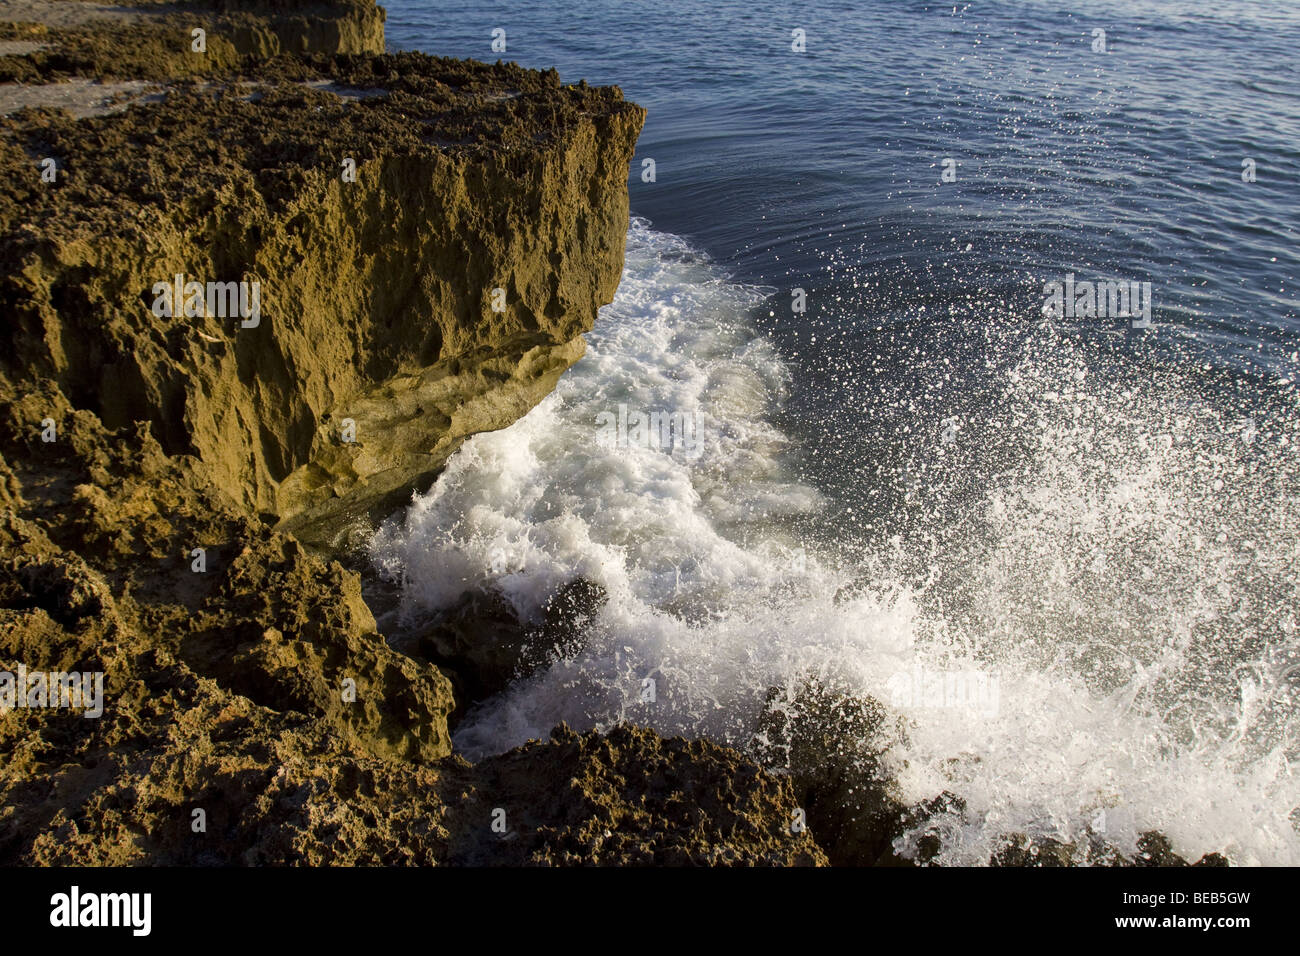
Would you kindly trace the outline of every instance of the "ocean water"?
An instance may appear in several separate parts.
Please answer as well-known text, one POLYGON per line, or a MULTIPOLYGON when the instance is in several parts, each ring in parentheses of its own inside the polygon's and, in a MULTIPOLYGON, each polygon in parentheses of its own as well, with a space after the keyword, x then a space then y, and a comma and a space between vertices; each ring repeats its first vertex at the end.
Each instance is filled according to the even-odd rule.
POLYGON ((471 758, 513 747, 564 720, 582 729, 626 720, 749 747, 766 693, 818 676, 887 702, 907 723, 885 758, 907 800, 958 793, 966 808, 939 818, 942 863, 983 863, 1007 832, 1074 840, 1091 827, 1123 847, 1157 827, 1187 856, 1220 849, 1242 864, 1300 864, 1300 634, 1300 462, 1296 370, 1300 354, 1300 8, 1279 3, 1077 2, 1064 14, 1048 3, 705 3, 656 8, 620 3, 425 3, 387 2, 390 45, 491 60, 492 30, 506 30, 508 60, 558 69, 566 82, 616 83, 650 112, 629 176, 634 216, 621 288, 589 337, 589 352, 540 406, 511 428, 468 441, 433 487, 373 538, 374 560, 403 582, 405 614, 432 615, 470 587, 496 587, 527 617, 576 575, 600 582, 611 595, 583 649, 559 649, 549 667, 470 712, 455 740, 471 758), (1150 283, 1150 320, 1053 312, 1047 283, 1075 280, 1150 283), (805 30, 806 52, 791 50, 793 29, 805 30), (662 415, 652 436, 637 413, 662 415), (655 160, 655 182, 641 180, 644 159, 655 160))

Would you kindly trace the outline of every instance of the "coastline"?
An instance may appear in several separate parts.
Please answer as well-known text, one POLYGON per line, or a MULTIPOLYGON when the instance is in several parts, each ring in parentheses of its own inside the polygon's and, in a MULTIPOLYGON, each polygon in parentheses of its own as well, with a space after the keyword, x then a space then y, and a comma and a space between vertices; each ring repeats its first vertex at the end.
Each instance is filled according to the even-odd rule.
MULTIPOLYGON (((336 29, 305 29, 287 0, 264 22, 247 9, 205 19, 210 54, 145 55, 108 64, 81 26, 6 31, 41 48, 0 57, 0 77, 40 89, 51 81, 111 74, 130 103, 103 104, 104 89, 84 91, 86 116, 59 116, 38 96, 0 121, 0 158, 17 188, 0 209, 10 345, 0 372, 0 497, 5 508, 2 667, 105 674, 105 714, 94 722, 51 710, 15 710, 0 717, 1 864, 908 864, 890 849, 894 835, 935 808, 902 806, 877 776, 871 748, 827 746, 826 740, 864 740, 889 719, 881 707, 814 684, 766 713, 764 758, 625 725, 604 735, 569 730, 472 765, 451 753, 451 727, 469 699, 519 672, 528 629, 485 595, 470 595, 431 632, 395 633, 383 585, 367 577, 356 545, 382 517, 429 483, 467 436, 511 424, 542 399, 583 352, 582 338, 617 287, 628 220, 626 175, 644 113, 614 89, 562 86, 556 74, 382 50, 382 16, 368 3, 341 4, 336 29), (204 287, 190 309, 159 316, 153 287, 176 276, 204 287), (259 281, 260 309, 233 314, 211 282, 259 281), (41 182, 43 159, 55 159, 56 181, 41 182)), ((1028 845, 1011 835, 998 865, 1185 864, 1156 833, 1130 858, 1107 846, 1028 845)), ((600 596, 577 578, 556 598, 549 628, 576 639, 600 596)), ((182 44, 200 15, 191 10, 113 29, 146 35, 141 51, 182 44)))

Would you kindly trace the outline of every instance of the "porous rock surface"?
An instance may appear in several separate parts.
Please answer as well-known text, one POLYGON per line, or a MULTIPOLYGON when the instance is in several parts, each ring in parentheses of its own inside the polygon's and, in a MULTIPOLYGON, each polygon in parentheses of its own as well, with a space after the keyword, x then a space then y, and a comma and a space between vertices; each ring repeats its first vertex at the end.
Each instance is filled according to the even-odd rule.
MULTIPOLYGON (((825 864, 811 834, 790 828, 796 809, 791 783, 727 748, 624 726, 579 735, 567 730, 472 766, 450 751, 456 665, 475 666, 471 647, 436 662, 395 649, 380 631, 349 558, 357 533, 430 480, 465 436, 512 423, 549 391, 618 285, 627 220, 626 173, 644 113, 614 90, 562 85, 553 74, 382 51, 382 13, 369 1, 104 5, 69 0, 19 0, 0 15, 0 308, 0 670, 104 672, 103 716, 25 707, 0 714, 0 864, 825 864), (259 282, 260 321, 203 307, 188 315, 158 314, 154 288, 180 274, 184 282, 259 282), (187 49, 192 26, 208 31, 205 55, 187 49)), ((553 634, 577 640, 576 623, 556 622, 553 634)))

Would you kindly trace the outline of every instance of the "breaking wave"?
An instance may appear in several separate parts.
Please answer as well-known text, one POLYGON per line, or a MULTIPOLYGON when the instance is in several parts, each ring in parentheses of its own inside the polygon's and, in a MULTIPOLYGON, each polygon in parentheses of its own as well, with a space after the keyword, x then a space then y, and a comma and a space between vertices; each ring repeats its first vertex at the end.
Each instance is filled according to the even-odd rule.
MULTIPOLYGON (((1197 369, 1175 372, 1110 361, 1084 341, 1031 315, 1003 346, 983 412, 937 432, 926 426, 889 467, 864 470, 888 485, 884 533, 859 534, 825 488, 800 467, 803 435, 777 426, 792 383, 791 369, 754 321, 770 291, 734 283, 685 241, 633 220, 618 298, 602 312, 585 356, 535 410, 507 429, 474 437, 458 451, 434 486, 373 537, 373 560, 403 583, 403 613, 414 618, 450 606, 466 589, 495 588, 534 620, 556 588, 578 576, 601 584, 610 595, 584 644, 470 712, 456 731, 456 746, 470 758, 507 750, 565 721, 577 728, 606 728, 621 720, 748 747, 769 688, 795 689, 812 674, 888 703, 907 723, 884 760, 909 803, 952 791, 966 808, 928 822, 942 836, 938 863, 984 864, 1005 833, 1073 840, 1102 821, 1108 841, 1131 850, 1140 832, 1159 828, 1187 857, 1221 849, 1243 864, 1300 864, 1297 691, 1300 686, 1297 416, 1294 385, 1284 380, 1260 384, 1264 397, 1201 387, 1197 369), (638 412, 689 424, 690 444, 663 442, 636 425, 638 412)), ((927 397, 885 391, 867 400, 928 422, 927 397)), ((871 390, 869 375, 839 387, 871 390)))

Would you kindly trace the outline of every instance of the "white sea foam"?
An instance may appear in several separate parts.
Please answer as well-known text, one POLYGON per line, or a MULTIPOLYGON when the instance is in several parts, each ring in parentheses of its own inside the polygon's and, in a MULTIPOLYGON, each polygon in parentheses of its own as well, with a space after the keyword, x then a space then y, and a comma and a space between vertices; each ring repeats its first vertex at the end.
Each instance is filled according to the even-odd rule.
POLYGON ((823 508, 822 497, 789 473, 790 441, 769 423, 789 383, 780 355, 746 321, 763 291, 736 285, 680 240, 633 221, 621 290, 589 338, 589 351, 546 400, 513 427, 466 442, 433 488, 373 539, 374 560, 404 580, 404 613, 419 616, 449 605, 467 588, 497 587, 524 616, 535 617, 554 590, 577 575, 601 583, 610 593, 586 646, 474 710, 456 732, 456 745, 473 759, 545 735, 561 720, 583 730, 629 719, 672 734, 705 735, 746 747, 769 687, 795 688, 809 674, 822 674, 895 706, 909 721, 907 736, 887 756, 909 801, 950 790, 965 800, 965 814, 940 817, 942 863, 985 863, 1000 836, 1014 831, 1069 840, 1103 820, 1107 839, 1131 849, 1142 830, 1161 829, 1184 855, 1224 849, 1239 863, 1300 864, 1300 840, 1289 816, 1300 801, 1297 755, 1295 593, 1300 544, 1293 514, 1296 468, 1285 430, 1261 431, 1248 453, 1226 453, 1220 433, 1233 425, 1205 408, 1141 409, 1079 376, 1060 377, 1070 361, 1029 355, 1007 382, 1033 451, 1015 472, 991 476, 971 522, 943 522, 930 537, 924 561, 938 568, 927 585, 897 575, 903 554, 878 554, 848 567, 790 531, 793 520, 823 508), (688 412, 697 417, 705 443, 699 457, 637 444, 613 448, 598 442, 597 416, 622 404, 647 412, 688 412), (977 675, 983 696, 974 701, 941 689, 944 675, 977 675), (642 702, 644 679, 655 680, 655 701, 642 702))

